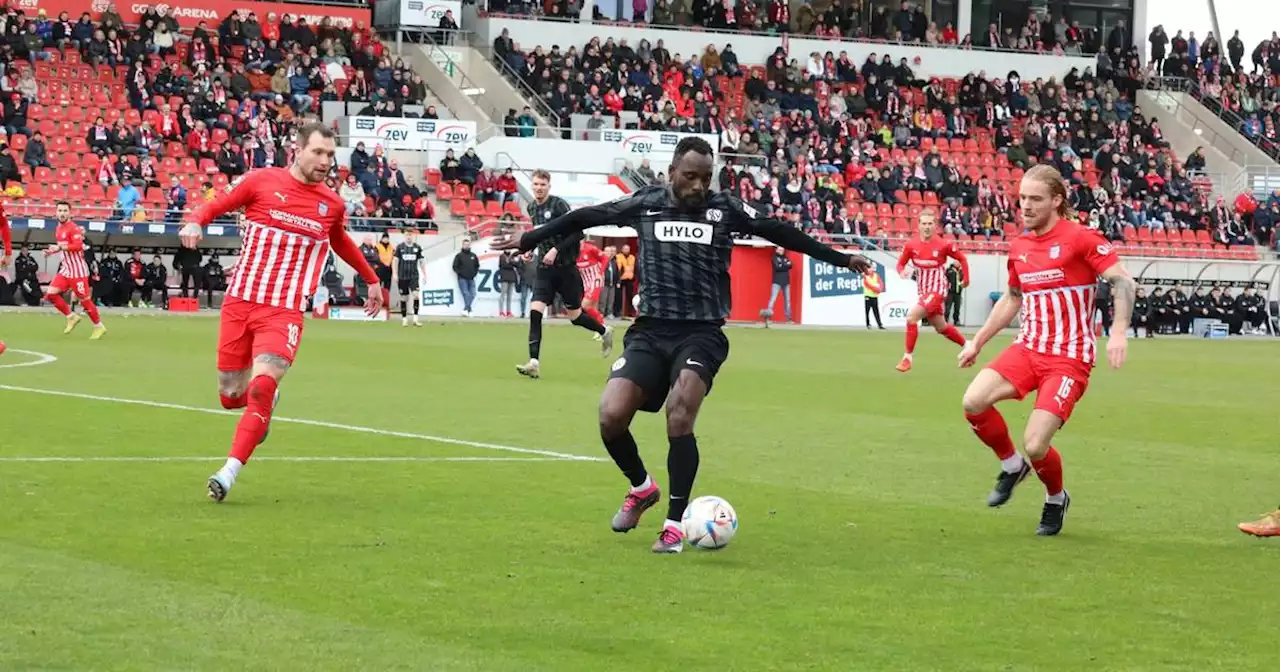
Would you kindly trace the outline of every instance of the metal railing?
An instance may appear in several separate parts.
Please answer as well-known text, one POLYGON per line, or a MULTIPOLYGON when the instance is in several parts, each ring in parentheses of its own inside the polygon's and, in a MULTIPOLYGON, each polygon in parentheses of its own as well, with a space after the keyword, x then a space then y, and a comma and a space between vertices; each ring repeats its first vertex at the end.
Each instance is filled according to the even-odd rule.
MULTIPOLYGON (((496 103, 485 93, 486 89, 472 79, 461 64, 457 62, 449 52, 449 45, 441 45, 434 39, 433 34, 443 32, 427 28, 414 28, 383 32, 382 35, 394 35, 397 53, 401 58, 405 57, 403 46, 408 44, 427 49, 427 58, 435 63, 458 91, 488 117, 489 124, 477 130, 477 141, 487 139, 493 127, 501 124, 505 118, 506 108, 496 103)), ((448 106, 448 101, 441 97, 441 92, 436 90, 428 84, 435 96, 448 106)), ((442 31, 446 33, 465 34, 467 31, 442 31)), ((451 111, 456 114, 462 112, 451 107, 451 111)))
MULTIPOLYGON (((1261 137, 1249 138, 1243 131, 1245 119, 1235 112, 1224 107, 1219 99, 1207 94, 1193 78, 1151 76, 1144 83, 1144 88, 1154 92, 1171 91, 1188 94, 1210 112, 1233 129, 1233 137, 1239 137, 1250 143, 1274 160, 1280 161, 1280 146, 1261 137)), ((1198 132, 1216 148, 1227 153, 1222 144, 1232 145, 1230 142, 1220 143, 1214 141, 1223 137, 1198 123, 1198 132)), ((1181 109, 1198 118, 1196 111, 1180 103, 1176 98, 1169 96, 1160 96, 1157 92, 1157 100, 1162 103, 1168 103, 1176 106, 1171 111, 1181 109)), ((1229 158, 1234 162, 1242 165, 1250 163, 1248 157, 1237 151, 1232 146, 1229 158)))
MULTIPOLYGON (((596 22, 590 20, 589 10, 584 10, 588 18, 578 19, 531 14, 522 14, 483 12, 478 13, 479 18, 497 18, 511 20, 540 21, 555 23, 575 23, 586 26, 595 25, 605 28, 616 26, 641 28, 650 30, 695 31, 701 34, 720 35, 729 38, 746 36, 779 39, 786 37, 793 39, 825 39, 814 34, 784 33, 770 31, 726 30, 686 24, 656 24, 648 22, 638 23, 622 20, 608 20, 596 22)), ((962 46, 958 44, 932 44, 924 42, 860 36, 842 36, 830 42, 834 45, 845 43, 906 46, 944 50, 967 50, 1000 53, 1018 53, 1056 57, 1053 53, 1041 54, 1033 50, 1021 50, 1002 47, 989 47, 975 44, 962 46)), ((1089 56, 1097 52, 1086 51, 1082 43, 1080 55, 1089 56)), ((870 11, 865 22, 859 29, 866 29, 870 24, 870 11)), ((957 35, 965 35, 968 31, 957 29, 957 35)), ((662 36, 660 32, 653 38, 659 40, 662 36)))
POLYGON ((564 122, 558 114, 552 110, 549 104, 525 81, 523 76, 512 68, 504 59, 498 58, 495 49, 490 45, 473 44, 473 48, 490 62, 498 73, 503 76, 532 107, 556 130, 564 128, 564 122))

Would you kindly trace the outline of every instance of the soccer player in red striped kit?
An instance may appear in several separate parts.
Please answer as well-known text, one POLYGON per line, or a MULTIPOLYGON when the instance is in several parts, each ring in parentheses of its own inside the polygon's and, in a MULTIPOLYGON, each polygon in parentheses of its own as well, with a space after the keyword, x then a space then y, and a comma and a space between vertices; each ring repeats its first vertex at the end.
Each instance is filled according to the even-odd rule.
POLYGON ((258 169, 194 214, 194 220, 179 232, 185 246, 196 247, 202 235, 202 229, 218 217, 243 208, 242 250, 230 277, 222 309, 217 360, 219 395, 224 409, 245 409, 235 431, 228 461, 208 481, 208 496, 217 503, 224 500, 243 466, 267 435, 280 381, 293 364, 300 342, 307 299, 314 293, 330 251, 352 266, 370 287, 364 308, 371 317, 380 313, 383 295, 376 274, 345 230, 345 204, 324 182, 335 157, 335 133, 321 124, 313 122, 298 129, 298 151, 291 167, 258 169))
POLYGON ((985 324, 957 357, 960 368, 973 366, 983 346, 1020 314, 1021 328, 1013 343, 976 375, 963 396, 964 417, 980 440, 993 450, 1003 467, 986 503, 993 508, 1005 504, 1017 486, 1033 469, 1046 487, 1046 498, 1036 535, 1053 536, 1061 531, 1071 499, 1063 484, 1062 458, 1050 444, 1085 392, 1099 353, 1092 319, 1097 276, 1102 276, 1112 286, 1115 305, 1115 322, 1105 350, 1111 367, 1120 369, 1127 356, 1127 332, 1135 298, 1136 284, 1110 244, 1100 234, 1069 219, 1068 189, 1059 171, 1043 164, 1029 169, 1022 179, 1019 198, 1026 231, 1011 242, 1008 259, 1008 290, 993 308, 985 324), (1037 399, 1023 435, 1026 460, 1017 453, 1006 423, 994 404, 1007 399, 1022 399, 1034 390, 1037 399))
MULTIPOLYGON (((610 259, 603 251, 592 242, 584 240, 581 244, 576 264, 582 277, 583 291, 582 311, 590 316, 602 325, 606 324, 604 317, 600 312, 597 305, 600 298, 603 284, 605 269, 610 259)), ((599 340, 601 336, 597 334, 595 339, 599 340)))
POLYGON ((47 248, 45 255, 62 254, 62 259, 56 275, 50 283, 44 297, 68 320, 63 334, 69 334, 83 318, 73 312, 62 296, 66 292, 73 293, 92 322, 94 328, 89 339, 98 341, 107 331, 102 323, 96 306, 92 301, 89 277, 90 271, 84 256, 84 232, 71 218, 72 211, 69 202, 59 201, 55 207, 55 214, 58 224, 55 233, 56 243, 47 248))
POLYGON ((908 262, 914 266, 919 300, 908 312, 905 336, 905 355, 896 367, 899 372, 911 371, 914 350, 918 339, 919 321, 926 319, 938 333, 962 347, 965 343, 965 338, 955 326, 947 323, 944 312, 945 300, 949 288, 946 273, 947 259, 955 259, 960 265, 963 286, 968 286, 969 270, 966 256, 951 243, 935 235, 937 226, 937 212, 931 209, 923 209, 919 215, 919 235, 906 243, 897 265, 897 272, 904 279, 910 279, 911 275, 906 269, 908 262))

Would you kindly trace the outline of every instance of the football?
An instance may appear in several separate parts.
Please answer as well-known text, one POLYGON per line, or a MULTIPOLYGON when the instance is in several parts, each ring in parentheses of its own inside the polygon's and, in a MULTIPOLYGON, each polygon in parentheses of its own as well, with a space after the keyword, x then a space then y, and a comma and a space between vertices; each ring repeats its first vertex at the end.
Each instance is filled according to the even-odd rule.
POLYGON ((682 523, 687 543, 696 548, 707 550, 718 550, 728 545, 735 535, 738 527, 738 519, 732 506, 722 498, 714 496, 701 496, 690 502, 683 516, 682 523))

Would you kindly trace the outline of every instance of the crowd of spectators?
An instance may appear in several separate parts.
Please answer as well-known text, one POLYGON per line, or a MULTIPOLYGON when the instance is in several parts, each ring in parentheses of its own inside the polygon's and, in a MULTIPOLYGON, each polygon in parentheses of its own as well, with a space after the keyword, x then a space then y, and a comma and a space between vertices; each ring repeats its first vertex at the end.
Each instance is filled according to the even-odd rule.
POLYGON ((1149 72, 1168 78, 1185 79, 1194 84, 1192 91, 1210 110, 1224 118, 1252 142, 1276 159, 1280 159, 1280 98, 1275 85, 1276 77, 1280 75, 1280 35, 1273 31, 1270 38, 1262 40, 1249 52, 1237 29, 1224 47, 1211 30, 1200 40, 1193 31, 1184 35, 1179 29, 1171 38, 1159 24, 1148 37, 1150 49, 1149 72))
MULTIPOLYGON (((136 26, 127 26, 112 6, 98 14, 48 16, 42 9, 33 16, 11 7, 0 12, 0 29, 11 38, 0 46, 0 105, 4 106, 0 148, 14 150, 19 160, 9 163, 9 152, 0 151, 0 178, 25 183, 24 187, 46 192, 55 168, 70 167, 70 188, 101 196, 113 205, 115 217, 142 220, 163 209, 170 219, 246 171, 259 167, 288 165, 296 148, 296 127, 317 114, 322 101, 364 102, 369 113, 404 117, 404 106, 422 103, 427 93, 423 79, 391 55, 363 21, 344 29, 326 17, 313 27, 282 4, 280 16, 237 9, 215 27, 202 22, 186 33, 163 5, 150 9, 136 26), (55 109, 79 104, 90 110, 80 122, 75 113, 55 109), (88 81, 72 73, 88 68, 88 81)), ((354 171, 366 194, 358 214, 403 216, 420 195, 388 161, 369 161, 372 179, 363 171, 354 171)), ((339 189, 346 176, 335 170, 332 187, 339 189)))
MULTIPOLYGON (((631 0, 633 22, 662 27, 691 27, 724 32, 755 32, 803 35, 833 39, 881 40, 963 48, 981 47, 991 49, 1066 54, 1097 53, 1104 47, 1126 49, 1130 40, 1122 21, 1104 36, 1098 31, 1061 17, 1056 21, 1034 11, 1028 11, 1027 21, 1020 26, 1007 25, 1002 32, 996 24, 991 24, 983 35, 976 36, 960 32, 952 21, 930 21, 922 3, 905 0, 893 10, 886 2, 871 9, 862 1, 807 0, 793 12, 789 0, 738 0, 732 3, 713 0, 631 0)), ((577 20, 583 8, 582 0, 489 0, 488 7, 490 13, 577 20)), ((593 22, 607 22, 598 5, 593 3, 593 22)))
POLYGON ((1016 229, 1016 179, 1030 164, 1051 163, 1071 179, 1072 201, 1084 220, 1115 241, 1183 238, 1239 246, 1270 239, 1271 228, 1251 229, 1249 212, 1209 200, 1207 186, 1195 179, 1204 162, 1199 151, 1181 161, 1170 153, 1158 120, 1133 103, 1144 78, 1137 50, 1131 45, 1100 57, 1099 71, 1073 69, 1061 79, 1024 81, 1016 71, 993 79, 971 74, 959 80, 918 77, 907 60, 885 52, 856 64, 845 51, 789 55, 781 47, 763 64, 741 64, 729 44, 694 55, 671 54, 660 39, 632 44, 610 38, 591 38, 584 46, 538 46, 522 52, 505 33, 495 41, 495 55, 516 66, 527 84, 560 114, 589 113, 612 129, 622 111, 635 112, 643 129, 718 134, 721 153, 730 158, 717 178, 721 189, 732 189, 758 209, 787 217, 806 229, 879 243, 895 234, 894 223, 923 204, 939 205, 944 227, 950 234, 991 240, 1016 229))

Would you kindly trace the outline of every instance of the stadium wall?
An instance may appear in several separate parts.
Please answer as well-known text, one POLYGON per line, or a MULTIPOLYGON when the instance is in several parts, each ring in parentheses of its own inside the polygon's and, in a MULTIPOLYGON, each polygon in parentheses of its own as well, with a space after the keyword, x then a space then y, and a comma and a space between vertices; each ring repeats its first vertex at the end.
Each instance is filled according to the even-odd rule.
POLYGON ((64 11, 68 12, 74 22, 82 12, 89 11, 96 17, 109 6, 114 6, 125 24, 138 25, 144 12, 154 6, 167 8, 170 16, 174 17, 183 28, 191 29, 203 21, 214 29, 234 10, 253 12, 264 19, 269 13, 284 14, 305 18, 309 25, 318 25, 321 19, 328 18, 339 26, 350 27, 357 24, 371 26, 372 14, 370 8, 350 5, 329 5, 231 0, 194 0, 172 4, 155 4, 148 2, 123 2, 111 3, 101 0, 8 0, 7 7, 24 11, 28 17, 34 17, 39 10, 44 10, 51 19, 64 11))
MULTIPOLYGON (((804 325, 863 327, 864 298, 860 276, 791 253, 794 266, 791 278, 793 317, 804 325)), ((1187 285, 1223 283, 1260 282, 1266 286, 1259 291, 1271 301, 1280 299, 1280 262, 1247 262, 1127 257, 1124 263, 1143 284, 1167 284, 1174 279, 1187 285)), ((760 240, 742 241, 735 247, 731 271, 734 302, 730 319, 737 321, 758 321, 760 310, 766 306, 771 286, 773 244, 760 240)), ((1007 287, 1007 257, 1003 255, 970 255, 970 284, 962 298, 961 322, 971 327, 982 323, 1000 293, 1007 287)), ((423 315, 457 315, 460 309, 450 247, 456 247, 455 241, 437 236, 419 238, 425 248, 441 247, 441 254, 428 254, 428 272, 423 284, 424 300, 423 315)), ((119 251, 123 259, 134 246, 142 249, 145 260, 159 253, 167 266, 172 267, 172 254, 178 246, 177 224, 138 225, 138 233, 124 234, 89 230, 87 238, 97 250, 119 251), (158 227, 158 233, 146 233, 142 227, 158 227)), ((897 254, 849 250, 866 254, 876 263, 885 287, 880 303, 886 327, 904 325, 905 311, 916 301, 915 281, 901 279, 895 273, 897 254)), ((493 281, 497 268, 497 254, 489 251, 490 238, 472 244, 481 259, 481 276, 477 278, 478 294, 474 313, 478 316, 497 316, 498 289, 493 281)), ((239 239, 229 229, 211 231, 202 245, 203 254, 218 251, 223 267, 229 270, 235 262, 239 239)), ((28 229, 26 219, 15 218, 14 246, 26 243, 36 251, 52 242, 52 228, 28 229)), ((587 232, 602 243, 635 242, 614 226, 587 232)), ((55 273, 58 258, 34 253, 43 273, 55 273)), ((336 258, 337 268, 349 285, 355 271, 336 258)), ((357 242, 372 234, 353 232, 357 242)), ((393 243, 399 242, 400 234, 392 234, 393 243)), ((775 306, 775 315, 781 317, 780 306, 775 306)))

